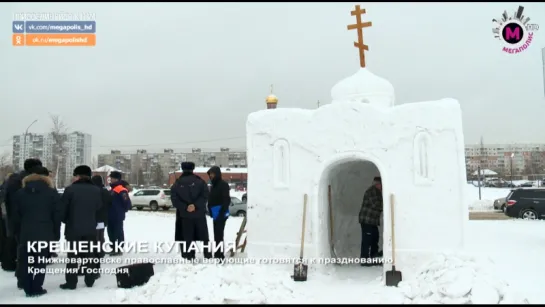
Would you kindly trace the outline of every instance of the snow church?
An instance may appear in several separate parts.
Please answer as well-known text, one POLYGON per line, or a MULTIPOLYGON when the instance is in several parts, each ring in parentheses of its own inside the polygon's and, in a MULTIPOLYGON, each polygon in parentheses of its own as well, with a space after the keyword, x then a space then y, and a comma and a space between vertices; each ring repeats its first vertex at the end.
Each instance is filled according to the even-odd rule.
MULTIPOLYGON (((453 99, 394 105, 394 88, 390 82, 375 75, 365 67, 365 51, 369 47, 363 43, 362 28, 372 26, 370 22, 362 23, 361 15, 366 12, 357 6, 351 15, 356 17, 358 22, 347 29, 357 29, 359 41, 354 44, 360 50, 360 69, 354 74, 338 82, 331 90, 332 103, 313 110, 276 108, 279 99, 273 95, 266 98, 268 109, 252 113, 247 118, 248 178, 248 255, 252 257, 298 257, 300 248, 304 193, 308 195, 305 237, 305 258, 360 258, 361 231, 358 216, 364 194, 375 176, 381 176, 383 185, 384 217, 381 245, 385 259, 392 259, 390 194, 394 194, 396 268, 407 275, 434 253, 457 251, 463 249, 465 225, 468 219, 468 210, 464 197, 466 182, 464 144, 460 103, 453 99)), ((391 265, 385 263, 383 272, 391 269, 391 265)))

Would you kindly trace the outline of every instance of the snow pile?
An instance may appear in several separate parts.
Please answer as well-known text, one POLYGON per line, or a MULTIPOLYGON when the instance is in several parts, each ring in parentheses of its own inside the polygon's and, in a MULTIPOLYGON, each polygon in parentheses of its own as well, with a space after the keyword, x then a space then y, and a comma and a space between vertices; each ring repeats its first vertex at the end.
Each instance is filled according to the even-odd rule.
POLYGON ((494 200, 477 200, 479 199, 472 201, 469 206, 469 210, 472 211, 495 211, 495 210, 493 206, 494 200))
POLYGON ((501 188, 481 187, 481 200, 479 200, 479 188, 469 183, 466 187, 466 192, 467 198, 469 202, 468 206, 470 211, 494 211, 493 205, 494 201, 499 198, 506 197, 510 193, 511 189, 509 188, 501 188))
POLYGON ((400 283, 400 289, 407 299, 405 303, 420 304, 523 304, 529 304, 528 299, 517 296, 507 283, 489 273, 494 271, 491 260, 485 261, 477 261, 474 257, 447 255, 441 255, 429 263, 419 272, 414 280, 400 283))
POLYGON ((153 276, 147 284, 141 287, 127 290, 120 289, 116 291, 115 303, 147 304, 186 304, 190 303, 209 304, 273 304, 289 302, 302 302, 301 294, 293 289, 296 285, 289 277, 284 270, 279 270, 277 266, 247 265, 180 264, 168 267, 162 272, 153 276))

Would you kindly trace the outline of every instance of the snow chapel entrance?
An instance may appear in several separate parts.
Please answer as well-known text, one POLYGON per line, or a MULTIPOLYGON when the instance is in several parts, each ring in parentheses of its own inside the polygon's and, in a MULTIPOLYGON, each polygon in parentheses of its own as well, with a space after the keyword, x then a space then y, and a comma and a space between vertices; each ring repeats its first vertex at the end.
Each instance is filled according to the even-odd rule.
MULTIPOLYGON (((328 226, 327 228, 328 246, 332 258, 360 258, 362 231, 359 222, 359 212, 362 204, 364 193, 373 183, 374 177, 381 176, 378 167, 372 162, 354 157, 334 162, 324 169, 320 182, 321 208, 328 226)), ((379 251, 382 251, 382 245, 383 227, 379 227, 379 251)))

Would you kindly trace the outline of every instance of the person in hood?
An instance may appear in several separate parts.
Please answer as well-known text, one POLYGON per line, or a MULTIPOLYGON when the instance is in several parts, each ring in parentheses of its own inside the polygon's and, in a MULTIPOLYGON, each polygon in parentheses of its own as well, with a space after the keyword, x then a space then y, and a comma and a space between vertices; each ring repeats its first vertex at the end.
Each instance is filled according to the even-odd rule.
MULTIPOLYGON (((105 229, 108 225, 108 212, 112 204, 112 201, 110 193, 106 188, 102 177, 98 175, 94 175, 91 179, 94 185, 101 189, 102 197, 102 206, 97 213, 97 241, 100 242, 100 246, 102 247, 105 241, 104 233, 105 229)), ((97 258, 103 258, 105 254, 103 250, 99 250, 96 255, 97 258)), ((97 268, 100 268, 100 261, 97 261, 97 268)), ((100 275, 97 275, 96 278, 100 278, 100 275)))
POLYGON ((122 251, 117 249, 121 248, 125 239, 124 232, 124 221, 126 216, 126 212, 132 207, 128 189, 125 187, 126 183, 122 179, 122 174, 117 171, 113 171, 110 173, 111 201, 111 205, 108 211, 108 224, 107 231, 110 242, 112 241, 114 250, 109 254, 112 256, 122 255, 122 251))
MULTIPOLYGON (((7 231, 2 254, 1 265, 2 269, 6 271, 16 271, 17 265, 17 254, 18 248, 16 239, 13 234, 14 227, 11 224, 11 222, 15 200, 15 196, 18 190, 22 188, 22 179, 29 174, 31 169, 42 165, 41 161, 37 159, 27 159, 24 163, 24 170, 18 173, 12 174, 7 181, 5 185, 4 199, 4 203, 6 211, 6 217, 4 221, 7 231)), ((23 288, 22 279, 16 275, 19 281, 18 284, 19 288, 23 288)))
MULTIPOLYGON (((209 246, 209 236, 206 217, 206 205, 208 197, 208 188, 203 179, 193 173, 195 166, 194 162, 182 162, 181 166, 183 173, 175 182, 171 188, 171 199, 174 207, 177 209, 177 226, 181 226, 181 231, 185 248, 182 248, 182 258, 190 260, 195 259, 195 251, 187 250, 195 241, 202 241, 209 246), (178 222, 179 218, 181 222, 178 222)), ((209 250, 205 250, 204 253, 205 258, 211 258, 211 254, 209 250)), ((177 228, 176 233, 181 232, 177 228)))
POLYGON ((27 249, 27 243, 36 244, 39 242, 45 242, 49 243, 60 240, 60 226, 62 218, 62 206, 60 198, 49 177, 47 168, 37 166, 31 170, 29 174, 22 181, 22 188, 17 192, 13 209, 12 216, 13 233, 19 243, 18 252, 18 275, 21 279, 23 288, 27 296, 40 296, 48 292, 42 287, 45 279, 45 272, 39 270, 44 270, 46 266, 46 262, 40 259, 48 258, 50 250, 47 248, 34 251, 27 249))
MULTIPOLYGON (((207 173, 210 179, 212 185, 209 193, 208 202, 208 211, 213 220, 214 240, 218 248, 224 242, 224 231, 227 219, 229 216, 229 207, 231 202, 230 193, 230 188, 228 183, 222 179, 221 169, 217 166, 214 166, 209 169, 207 173)), ((214 254, 214 258, 222 259, 226 258, 223 250, 217 248, 214 254)))
MULTIPOLYGON (((90 167, 86 165, 80 165, 73 170, 74 181, 70 186, 66 187, 62 196, 62 200, 64 208, 63 217, 63 222, 65 225, 65 240, 70 244, 78 244, 83 243, 90 247, 92 243, 96 241, 97 216, 103 204, 102 193, 101 189, 94 185, 91 180, 92 172, 90 167)), ((95 253, 89 249, 72 252, 68 252, 68 258, 72 260, 67 262, 65 276, 66 282, 59 287, 67 291, 76 289, 78 281, 78 263, 86 263, 84 269, 85 274, 84 281, 87 287, 93 287, 96 277, 95 273, 96 266, 94 263, 95 253)))

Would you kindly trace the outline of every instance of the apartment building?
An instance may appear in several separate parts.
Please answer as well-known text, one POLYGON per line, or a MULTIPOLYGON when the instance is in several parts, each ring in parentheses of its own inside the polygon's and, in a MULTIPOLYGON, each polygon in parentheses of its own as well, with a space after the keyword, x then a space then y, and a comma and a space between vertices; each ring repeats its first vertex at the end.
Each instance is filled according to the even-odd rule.
MULTIPOLYGON (((22 170, 24 166, 24 161, 29 158, 37 158, 41 160, 46 167, 52 168, 54 159, 58 153, 56 149, 57 143, 51 134, 37 134, 29 133, 13 136, 13 147, 12 152, 13 164, 18 170, 22 170)), ((58 175, 64 179, 70 177, 73 170, 77 165, 85 164, 89 165, 92 159, 91 155, 92 143, 92 139, 91 135, 81 132, 75 131, 62 135, 60 138, 63 144, 63 148, 59 150, 61 153, 59 161, 60 167, 58 175)))
POLYGON ((206 167, 215 165, 223 167, 246 167, 246 152, 233 152, 226 148, 222 148, 218 151, 204 151, 199 148, 194 148, 189 152, 176 152, 172 149, 164 149, 163 152, 153 153, 143 149, 138 149, 132 153, 124 153, 119 150, 113 150, 108 154, 102 154, 98 155, 98 166, 110 165, 127 173, 131 182, 139 184, 152 182, 153 178, 162 177, 166 180, 169 173, 180 169, 181 162, 188 161, 194 162, 198 167, 206 167))
POLYGON ((531 174, 543 174, 545 171, 545 144, 477 144, 473 145, 465 145, 465 152, 467 168, 471 172, 477 169, 479 165, 484 169, 489 169, 506 174, 511 174, 511 167, 514 174, 526 173, 531 174))

